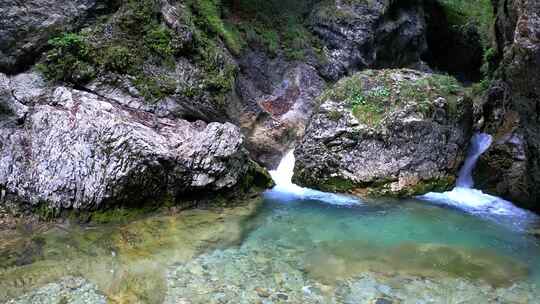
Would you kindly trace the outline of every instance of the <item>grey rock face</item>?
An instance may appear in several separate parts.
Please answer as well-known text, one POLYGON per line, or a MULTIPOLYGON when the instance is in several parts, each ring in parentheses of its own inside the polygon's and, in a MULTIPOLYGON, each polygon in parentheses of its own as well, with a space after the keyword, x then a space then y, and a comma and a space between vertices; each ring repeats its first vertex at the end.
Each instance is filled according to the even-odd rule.
POLYGON ((462 88, 452 79, 446 76, 432 75, 409 70, 386 70, 374 71, 368 70, 339 81, 334 88, 321 95, 323 102, 318 111, 312 118, 302 141, 295 150, 296 162, 294 180, 301 185, 329 191, 347 191, 361 196, 380 195, 391 195, 406 196, 419 194, 434 190, 444 190, 453 186, 456 173, 464 157, 471 128, 471 103, 463 95, 462 88))
MULTIPOLYGON (((253 168, 243 144, 243 138, 238 128, 231 124, 195 122, 159 118, 153 114, 124 107, 116 102, 91 93, 60 87, 25 102, 30 107, 23 122, 8 124, 0 127, 0 186, 4 193, 3 200, 13 199, 34 204, 45 203, 51 208, 93 209, 111 204, 134 204, 167 196, 182 201, 189 195, 201 192, 201 199, 205 195, 204 191, 223 192, 235 189, 239 182, 249 174, 253 168)), ((11 79, 11 89, 16 92, 17 86, 30 86, 16 81, 32 80, 33 77, 11 79)), ((17 103, 12 99, 7 104, 17 103)), ((35 87, 30 93, 39 91, 35 87)), ((26 100, 28 94, 20 99, 26 100)))
POLYGON ((7 72, 12 73, 20 71, 34 62, 37 58, 50 37, 55 34, 76 29, 94 11, 102 6, 99 0, 77 0, 73 1, 61 0, 31 0, 27 1, 5 0, 0 3, 0 49, 0 72, 7 72))
POLYGON ((540 104, 540 34, 540 1, 516 0, 514 1, 493 1, 496 9, 496 27, 497 55, 501 60, 497 75, 499 79, 493 82, 488 92, 483 108, 484 129, 494 135, 495 141, 491 148, 480 158, 475 180, 480 188, 492 194, 500 196, 531 209, 540 210, 540 189, 538 185, 540 181, 540 118, 538 111, 540 104))
POLYGON ((325 52, 330 61, 320 70, 326 77, 336 80, 346 74, 365 68, 406 66, 420 62, 420 55, 428 49, 425 37, 426 25, 422 5, 411 0, 404 4, 399 1, 349 1, 335 0, 337 1, 324 2, 312 13, 311 21, 314 32, 322 39, 326 47, 325 52))
POLYGON ((308 121, 311 116, 316 105, 316 98, 322 91, 325 84, 315 68, 307 64, 294 62, 289 63, 280 58, 270 59, 264 54, 254 52, 245 56, 240 62, 243 72, 240 76, 237 88, 243 103, 239 112, 230 115, 238 118, 238 123, 246 135, 247 145, 253 157, 266 166, 270 168, 277 166, 282 156, 303 136, 308 121))

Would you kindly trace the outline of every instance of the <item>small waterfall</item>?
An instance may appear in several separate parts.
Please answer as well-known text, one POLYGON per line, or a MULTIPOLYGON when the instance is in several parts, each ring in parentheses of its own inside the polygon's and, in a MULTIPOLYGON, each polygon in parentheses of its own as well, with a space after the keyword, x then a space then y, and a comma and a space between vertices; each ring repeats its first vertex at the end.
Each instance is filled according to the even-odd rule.
POLYGON ((480 156, 489 148, 492 143, 492 137, 484 133, 474 134, 471 140, 471 146, 464 164, 459 173, 455 188, 449 192, 439 193, 432 192, 418 197, 420 199, 435 203, 447 205, 473 213, 480 214, 522 216, 528 216, 528 212, 517 207, 511 203, 500 198, 486 194, 479 190, 473 189, 474 185, 472 173, 480 156))
POLYGON ((323 192, 298 186, 291 181, 294 173, 294 167, 295 163, 294 150, 287 153, 281 161, 276 170, 270 171, 270 174, 276 185, 272 190, 267 193, 268 196, 278 198, 281 200, 314 200, 336 205, 352 205, 362 203, 356 198, 345 195, 323 192))
POLYGON ((491 135, 483 133, 478 133, 473 136, 471 142, 471 146, 464 164, 459 173, 459 176, 455 187, 468 188, 473 188, 474 184, 472 173, 480 156, 490 147, 492 143, 492 139, 491 135))
POLYGON ((294 154, 294 150, 289 151, 281 161, 276 170, 273 170, 269 172, 272 178, 276 184, 276 187, 285 188, 290 188, 292 189, 297 187, 300 188, 292 183, 292 179, 294 172, 295 159, 294 154))

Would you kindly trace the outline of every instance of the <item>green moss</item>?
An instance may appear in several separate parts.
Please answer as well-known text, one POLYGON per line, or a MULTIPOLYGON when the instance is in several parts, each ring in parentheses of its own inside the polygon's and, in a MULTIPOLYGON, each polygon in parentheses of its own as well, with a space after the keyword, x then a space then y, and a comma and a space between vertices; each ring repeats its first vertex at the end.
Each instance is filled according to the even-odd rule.
POLYGON ((123 32, 133 36, 138 36, 142 33, 146 32, 147 28, 152 26, 156 22, 159 9, 157 0, 125 0, 122 10, 122 13, 119 18, 118 25, 123 32))
POLYGON ((425 181, 422 181, 415 186, 411 191, 411 195, 417 195, 424 194, 430 192, 442 192, 450 190, 455 184, 456 178, 453 176, 448 175, 440 178, 436 178, 425 181))
POLYGON ((137 62, 137 58, 127 47, 120 45, 113 45, 106 48, 102 51, 102 60, 100 64, 107 70, 113 72, 124 74, 132 71, 137 62))
POLYGON ((379 126, 387 114, 406 105, 414 105, 417 111, 427 119, 431 117, 434 107, 433 103, 437 98, 442 97, 447 101, 447 111, 452 115, 458 115, 458 102, 464 94, 464 90, 454 77, 443 75, 427 75, 415 74, 416 79, 400 78, 395 76, 400 73, 413 73, 406 70, 367 70, 341 80, 335 85, 323 93, 320 98, 321 102, 326 100, 345 101, 351 108, 353 114, 359 121, 373 127, 379 126))
POLYGON ((490 35, 491 27, 494 21, 493 7, 491 1, 492 0, 437 0, 443 5, 449 24, 459 29, 461 29, 471 24, 479 27, 483 37, 487 39, 490 35))
POLYGON ((32 212, 38 216, 40 220, 45 221, 52 221, 57 218, 61 216, 61 210, 58 208, 51 207, 48 203, 44 202, 42 202, 32 208, 32 212))
MULTIPOLYGON (((495 65, 494 60, 495 50, 493 47, 493 27, 495 20, 494 10, 491 0, 438 0, 445 12, 449 24, 455 32, 463 37, 467 38, 472 29, 475 34, 477 31, 481 38, 480 42, 484 50, 484 63, 481 69, 484 77, 489 78, 494 71, 495 65)), ((476 36, 470 39, 477 39, 476 36)))
POLYGON ((339 177, 332 177, 326 179, 317 185, 321 188, 320 189, 327 192, 342 193, 348 192, 356 187, 355 183, 347 179, 346 179, 339 177))
POLYGON ((38 65, 38 69, 49 79, 55 81, 63 81, 76 84, 82 84, 95 77, 96 73, 93 60, 93 51, 87 42, 84 36, 74 33, 66 33, 62 35, 51 39, 48 42, 51 48, 46 54, 45 60, 42 64, 38 65))
POLYGON ((222 5, 221 0, 206 0, 196 1, 192 0, 188 2, 192 8, 197 18, 196 23, 206 33, 212 35, 216 35, 223 39, 223 40, 231 52, 236 55, 239 55, 243 46, 243 40, 240 38, 239 33, 235 27, 225 23, 222 17, 222 5))
POLYGON ((167 96, 171 95, 175 93, 177 88, 177 84, 176 80, 171 78, 167 76, 148 76, 140 72, 134 80, 133 83, 138 90, 140 94, 144 97, 147 102, 152 103, 156 102, 162 99, 167 96))
POLYGON ((169 28, 162 25, 157 25, 148 30, 143 39, 145 44, 148 49, 156 55, 164 58, 168 58, 174 55, 175 50, 172 44, 172 34, 169 28))
POLYGON ((333 121, 338 121, 343 117, 343 113, 337 110, 333 110, 329 112, 328 113, 328 118, 333 121))
POLYGON ((444 177, 422 180, 415 184, 398 191, 391 189, 390 185, 396 181, 392 180, 375 182, 367 187, 367 196, 372 197, 397 197, 395 198, 410 197, 425 194, 429 192, 442 192, 450 190, 455 184, 455 177, 451 176, 444 176, 444 177))

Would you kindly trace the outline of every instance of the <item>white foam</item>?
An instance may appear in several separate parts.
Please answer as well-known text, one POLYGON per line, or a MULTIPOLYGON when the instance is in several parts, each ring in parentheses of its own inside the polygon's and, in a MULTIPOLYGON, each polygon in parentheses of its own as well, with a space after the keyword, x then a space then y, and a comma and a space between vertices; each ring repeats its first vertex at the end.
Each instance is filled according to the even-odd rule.
POLYGON ((459 176, 455 187, 466 188, 473 188, 474 184, 472 173, 480 156, 491 146, 492 142, 492 137, 488 134, 482 133, 478 133, 473 136, 471 140, 471 146, 464 164, 459 173, 459 176))
POLYGON ((336 205, 353 205, 361 203, 357 198, 350 196, 340 194, 328 193, 307 188, 301 187, 293 183, 292 179, 294 172, 295 159, 294 155, 294 151, 289 151, 281 161, 277 169, 270 171, 270 174, 276 184, 276 186, 271 190, 269 194, 274 197, 278 197, 283 200, 315 200, 336 205))
POLYGON ((447 192, 439 193, 432 192, 419 197, 421 199, 435 203, 444 204, 464 210, 471 213, 482 214, 489 214, 521 217, 526 216, 528 212, 513 205, 512 203, 497 197, 486 194, 479 190, 469 188, 457 187, 452 190, 447 192))
POLYGON ((420 199, 431 202, 451 206, 471 213, 489 215, 499 215, 514 217, 528 217, 532 215, 531 213, 515 206, 510 202, 502 199, 498 197, 486 194, 479 190, 473 189, 474 185, 472 173, 480 156, 488 149, 492 142, 492 138, 489 134, 480 133, 474 135, 471 141, 471 147, 464 165, 460 171, 458 180, 454 189, 450 191, 441 193, 430 193, 417 197, 420 199))

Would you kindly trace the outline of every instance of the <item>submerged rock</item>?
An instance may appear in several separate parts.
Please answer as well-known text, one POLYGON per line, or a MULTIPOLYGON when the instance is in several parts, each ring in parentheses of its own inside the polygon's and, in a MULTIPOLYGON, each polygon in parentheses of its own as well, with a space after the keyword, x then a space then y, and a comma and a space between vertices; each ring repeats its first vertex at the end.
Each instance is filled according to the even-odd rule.
POLYGON ((114 100, 91 93, 63 87, 46 87, 33 76, 11 78, 7 85, 13 96, 9 95, 1 101, 11 109, 18 105, 27 109, 22 118, 14 121, 4 121, 0 129, 0 188, 2 192, 2 202, 18 201, 42 206, 47 209, 93 209, 118 205, 134 205, 167 198, 179 202, 200 200, 213 194, 241 193, 259 182, 263 188, 270 182, 263 169, 250 160, 239 128, 229 123, 219 123, 189 122, 185 120, 160 118, 153 114, 124 107, 114 100), (18 86, 26 89, 21 95, 17 95, 18 86))
POLYGON ((460 85, 451 77, 424 73, 404 69, 394 70, 364 71, 342 80, 321 96, 322 103, 318 111, 312 118, 302 141, 295 150, 296 162, 294 180, 298 184, 327 191, 351 192, 361 196, 384 195, 411 196, 434 190, 442 191, 453 186, 457 172, 464 158, 471 129, 471 104, 460 85))
POLYGON ((98 291, 95 285, 82 278, 70 277, 65 277, 61 281, 45 285, 38 289, 32 291, 16 299, 8 301, 7 304, 59 304, 57 303, 66 304, 103 304, 107 303, 107 299, 102 293, 98 291))

